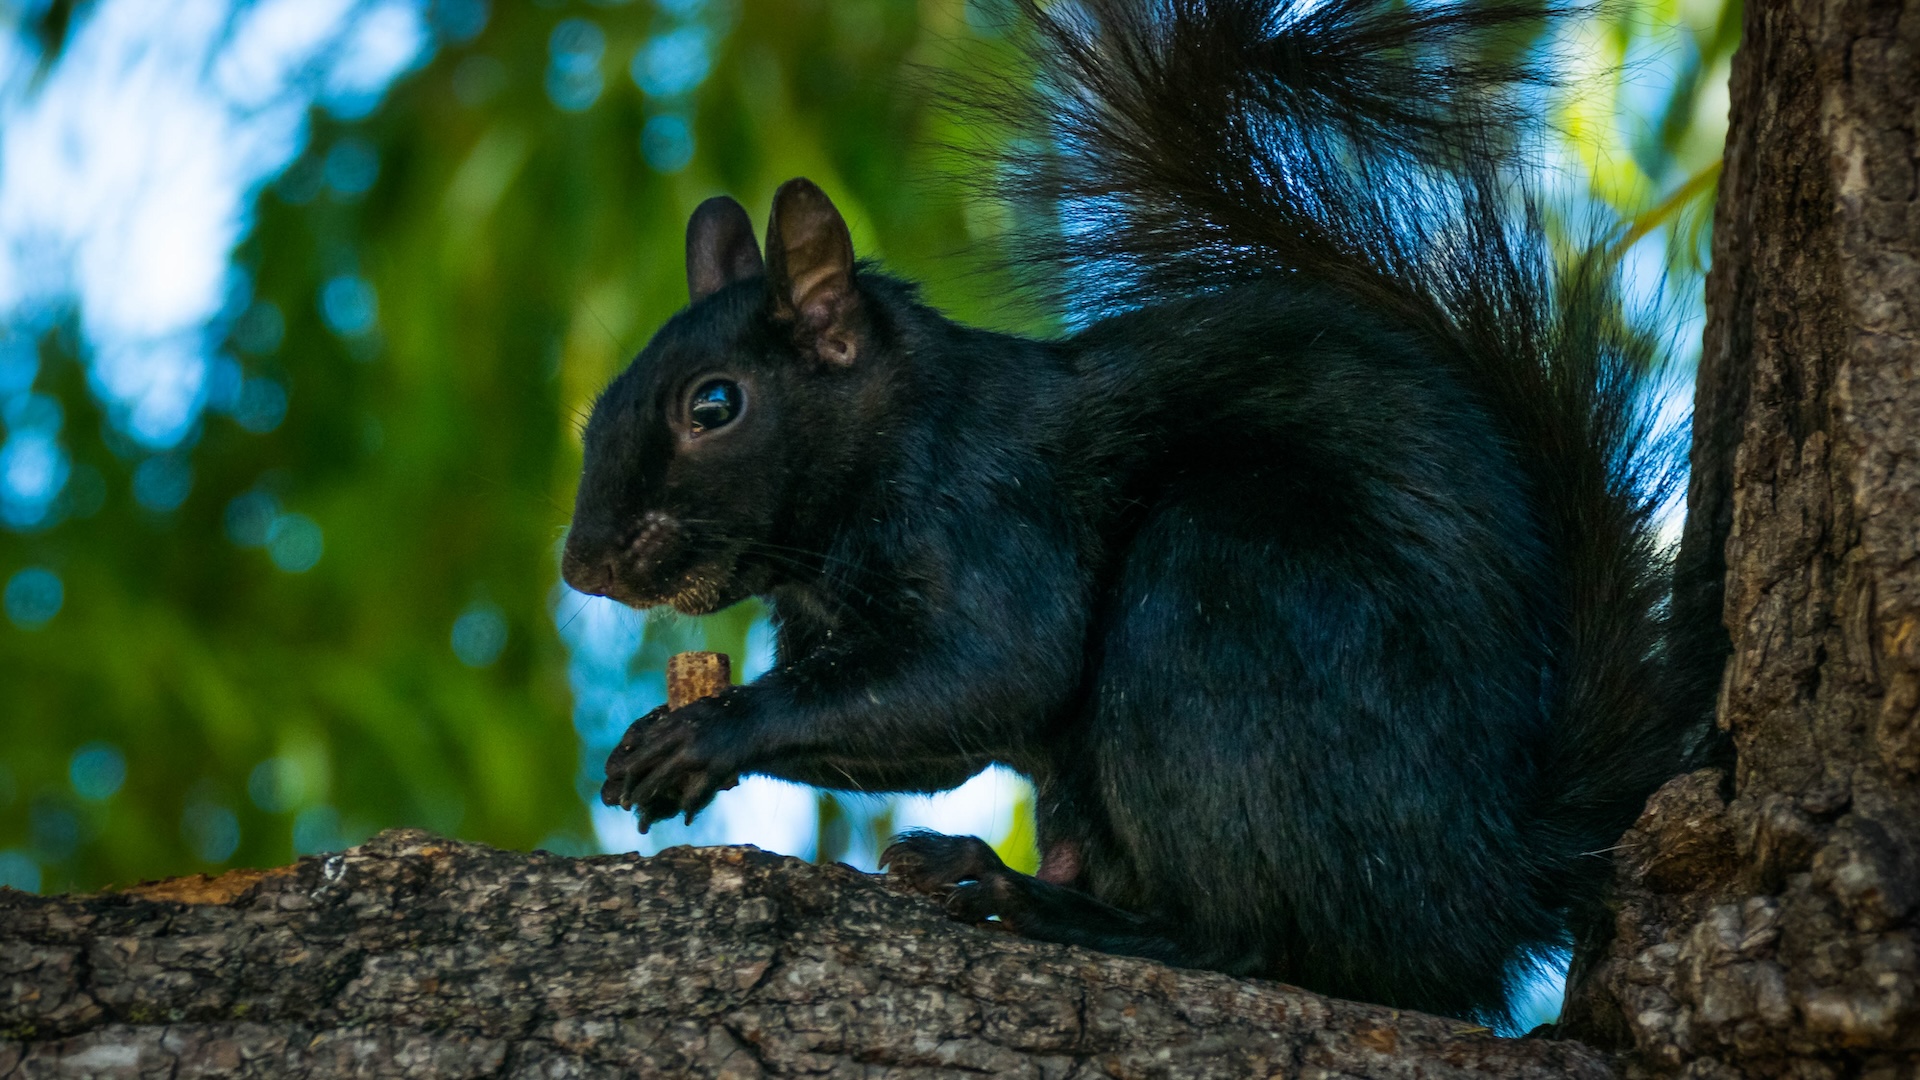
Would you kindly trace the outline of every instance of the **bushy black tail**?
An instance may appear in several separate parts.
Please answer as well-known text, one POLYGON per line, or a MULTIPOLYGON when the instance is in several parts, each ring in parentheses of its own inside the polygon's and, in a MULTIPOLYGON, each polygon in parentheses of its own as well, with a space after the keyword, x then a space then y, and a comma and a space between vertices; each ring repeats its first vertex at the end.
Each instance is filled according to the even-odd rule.
POLYGON ((1013 196, 1060 226, 1028 237, 1027 261, 1053 269, 1068 303, 1098 313, 1288 273, 1333 284, 1428 336, 1500 420, 1530 475, 1563 588, 1556 744, 1544 765, 1538 816, 1544 900, 1577 908, 1598 896, 1609 862, 1601 853, 1626 829, 1650 790, 1680 768, 1698 708, 1675 700, 1665 648, 1666 563, 1656 541, 1653 515, 1671 487, 1670 450, 1649 428, 1646 390, 1661 375, 1656 340, 1624 319, 1612 266, 1603 255, 1557 254, 1526 176, 1543 81, 1525 58, 1557 12, 1532 0, 1407 5, 1393 0, 1025 0, 1038 93, 1003 103, 1030 129, 1010 172, 1013 196))

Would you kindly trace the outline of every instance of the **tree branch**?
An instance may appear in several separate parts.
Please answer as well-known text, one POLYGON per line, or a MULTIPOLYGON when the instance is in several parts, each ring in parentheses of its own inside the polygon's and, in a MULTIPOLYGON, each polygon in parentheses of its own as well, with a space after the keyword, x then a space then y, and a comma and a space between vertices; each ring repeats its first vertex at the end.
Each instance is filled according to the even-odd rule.
POLYGON ((1611 1077, 1608 1057, 1575 1043, 1497 1038, 1461 1022, 1329 999, 1288 987, 1037 943, 948 921, 935 901, 897 891, 876 877, 742 848, 674 849, 655 857, 574 858, 505 852, 398 829, 344 854, 305 859, 287 868, 167 881, 102 895, 42 897, 0 890, 0 1077, 83 1076, 776 1076, 802 1074, 893 1076, 1460 1077, 1611 1077))

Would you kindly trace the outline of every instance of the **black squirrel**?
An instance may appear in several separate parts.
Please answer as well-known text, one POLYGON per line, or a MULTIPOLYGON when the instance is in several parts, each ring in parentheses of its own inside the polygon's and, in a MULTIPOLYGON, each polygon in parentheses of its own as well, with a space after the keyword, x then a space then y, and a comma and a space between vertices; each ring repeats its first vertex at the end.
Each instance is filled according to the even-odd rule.
POLYGON ((947 896, 950 911, 1045 940, 1292 982, 1332 994, 1501 1023, 1531 963, 1602 925, 1606 854, 1658 782, 1684 768, 1700 712, 1667 644, 1667 569, 1652 531, 1666 460, 1640 400, 1659 358, 1626 318, 1604 259, 1556 255, 1524 176, 1530 70, 1511 38, 1540 28, 1540 4, 1403 5, 1387 0, 1086 0, 1023 7, 1036 90, 995 98, 1045 149, 1003 171, 1012 194, 1063 227, 1028 238, 1025 265, 1047 269, 1084 326, 1052 341, 959 326, 919 301, 913 286, 856 260, 843 219, 815 184, 794 179, 776 193, 763 258, 741 205, 715 197, 692 215, 685 252, 691 298, 595 403, 563 575, 579 591, 702 614, 755 594, 772 605, 779 662, 749 686, 637 721, 609 760, 603 798, 652 819, 697 812, 742 773, 862 791, 940 791, 999 761, 1033 778, 1043 861, 1037 877, 1009 871, 981 840, 910 833, 886 853, 894 874, 947 896))

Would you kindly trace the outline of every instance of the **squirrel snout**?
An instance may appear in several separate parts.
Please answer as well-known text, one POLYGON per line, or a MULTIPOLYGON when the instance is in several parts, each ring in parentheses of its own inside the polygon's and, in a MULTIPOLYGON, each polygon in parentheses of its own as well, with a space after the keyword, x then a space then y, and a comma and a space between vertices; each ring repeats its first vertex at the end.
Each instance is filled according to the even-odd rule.
POLYGON ((633 533, 624 541, 604 536, 589 536, 577 530, 570 535, 561 559, 562 580, 578 592, 611 598, 637 607, 660 603, 659 589, 651 587, 663 560, 678 544, 680 535, 676 522, 658 511, 647 514, 633 533))
POLYGON ((617 585, 617 576, 611 557, 595 557, 584 556, 569 543, 563 554, 561 569, 563 579, 568 586, 582 593, 601 596, 611 596, 617 585))
POLYGON ((575 591, 594 596, 603 596, 633 607, 647 607, 658 603, 633 585, 628 575, 623 573, 615 555, 610 554, 595 558, 576 557, 570 550, 562 559, 562 578, 575 591))

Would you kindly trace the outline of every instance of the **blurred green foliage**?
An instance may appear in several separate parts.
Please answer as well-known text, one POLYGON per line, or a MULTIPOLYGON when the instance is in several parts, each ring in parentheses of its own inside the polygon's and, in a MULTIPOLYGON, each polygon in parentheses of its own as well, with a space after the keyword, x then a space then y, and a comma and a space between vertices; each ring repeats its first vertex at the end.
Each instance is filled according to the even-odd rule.
MULTIPOLYGON (((689 21, 651 6, 498 4, 477 40, 441 50, 364 121, 347 125, 316 113, 309 150, 260 196, 257 223, 237 256, 284 325, 277 347, 234 341, 249 370, 289 388, 286 421, 264 436, 211 416, 190 455, 193 489, 177 511, 144 511, 130 495, 135 461, 107 435, 86 386, 81 343, 69 329, 44 339, 39 390, 62 401, 75 463, 106 480, 99 510, 35 534, 0 533, 0 571, 47 565, 64 579, 65 602, 57 617, 34 631, 0 623, 6 775, 0 777, 0 845, 40 860, 43 889, 84 888, 207 867, 206 851, 236 865, 286 862, 302 812, 309 844, 353 841, 382 826, 414 824, 514 847, 588 845, 564 649, 553 628, 556 552, 580 462, 577 426, 599 388, 685 298, 682 240, 685 217, 705 196, 727 190, 759 210, 782 180, 807 174, 836 194, 863 252, 928 283, 931 297, 964 319, 1000 323, 988 277, 954 272, 969 237, 966 207, 935 182, 927 148, 942 139, 924 72, 968 53, 959 9, 869 0, 768 0, 695 14, 713 30, 712 68, 687 103, 644 95, 626 69, 643 45, 689 21), (252 491, 319 524, 325 549, 311 569, 287 573, 265 550, 235 545, 226 520, 234 499, 252 491), (570 112, 549 96, 557 25, 583 17, 603 31, 597 101, 570 112), (489 664, 466 667, 450 643, 457 618, 478 604, 505 617, 505 645, 489 664), (673 173, 649 165, 642 143, 648 120, 691 114, 693 160, 673 173), (341 335, 323 316, 330 281, 369 284, 378 312, 366 333, 341 335), (347 139, 372 152, 378 177, 359 195, 328 186, 329 155, 347 139), (83 746, 122 753, 125 783, 105 799, 85 799, 83 746)), ((717 616, 711 642, 739 655, 750 611, 717 616)))
POLYGON ((1739 0, 1638 0, 1600 6, 1578 28, 1568 44, 1567 93, 1555 121, 1592 197, 1625 223, 1613 246, 1621 254, 1649 235, 1658 237, 1667 270, 1684 286, 1696 285, 1707 266, 1711 219, 1726 131, 1727 83, 1732 55, 1739 42, 1743 7, 1739 0))
MULTIPOLYGON (((64 606, 37 629, 0 621, 0 850, 34 861, 49 892, 232 865, 280 864, 301 848, 335 847, 391 825, 413 824, 506 846, 586 850, 593 836, 581 792, 592 775, 573 725, 556 556, 580 462, 577 428, 597 391, 685 297, 681 234, 690 209, 715 192, 733 193, 759 216, 780 181, 809 175, 835 196, 863 254, 924 283, 934 303, 969 323, 1034 329, 980 253, 997 228, 993 210, 962 196, 990 159, 932 149, 993 138, 959 129, 937 106, 941 72, 977 73, 1005 50, 981 4, 939 0, 743 0, 736 4, 499 2, 477 39, 440 48, 367 118, 348 124, 316 111, 307 151, 259 195, 256 223, 235 258, 252 273, 252 299, 226 350, 288 391, 284 421, 261 435, 214 415, 175 464, 191 467, 191 491, 175 511, 144 510, 130 494, 141 456, 110 431, 86 386, 86 346, 69 323, 42 337, 38 391, 60 400, 76 470, 69 517, 50 530, 0 533, 0 580, 27 566, 51 567, 64 583, 64 606), (715 44, 703 78, 661 53, 649 95, 628 72, 635 55, 697 23, 715 44)), ((1619 99, 1573 99, 1568 129, 1603 198, 1639 215, 1709 164, 1693 118, 1723 67, 1737 17, 1715 9, 1649 143, 1614 123, 1619 99), (1630 142, 1631 175, 1605 163, 1630 142)), ((744 653, 749 606, 660 638, 744 653)), ((822 854, 845 848, 850 827, 885 828, 884 814, 856 823, 830 805, 821 816, 822 854)), ((1650 0, 1595 37, 1624 59, 1640 18, 1673 0, 1650 0)), ((1031 808, 1020 809, 1007 844, 1031 848, 1031 808)), ((649 647, 635 663, 659 664, 665 647, 649 647)))

